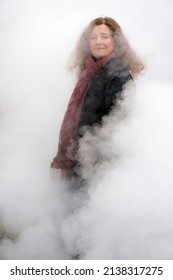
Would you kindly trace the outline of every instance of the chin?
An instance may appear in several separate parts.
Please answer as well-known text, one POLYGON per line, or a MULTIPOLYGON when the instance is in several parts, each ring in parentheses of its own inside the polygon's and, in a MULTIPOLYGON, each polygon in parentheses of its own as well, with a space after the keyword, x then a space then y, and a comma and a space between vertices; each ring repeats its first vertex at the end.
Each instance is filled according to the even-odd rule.
POLYGON ((107 55, 95 55, 96 60, 97 59, 101 59, 105 57, 107 55))

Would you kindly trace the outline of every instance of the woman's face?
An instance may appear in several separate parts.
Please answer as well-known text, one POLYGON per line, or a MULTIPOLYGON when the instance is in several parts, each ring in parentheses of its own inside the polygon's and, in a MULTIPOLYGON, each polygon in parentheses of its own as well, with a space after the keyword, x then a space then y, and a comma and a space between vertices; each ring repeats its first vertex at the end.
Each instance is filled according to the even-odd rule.
POLYGON ((113 40, 111 31, 107 25, 103 24, 99 25, 98 25, 93 28, 90 37, 90 41, 89 43, 90 47, 90 51, 93 56, 97 59, 100 59, 107 56, 108 55, 114 50, 114 40, 113 40))

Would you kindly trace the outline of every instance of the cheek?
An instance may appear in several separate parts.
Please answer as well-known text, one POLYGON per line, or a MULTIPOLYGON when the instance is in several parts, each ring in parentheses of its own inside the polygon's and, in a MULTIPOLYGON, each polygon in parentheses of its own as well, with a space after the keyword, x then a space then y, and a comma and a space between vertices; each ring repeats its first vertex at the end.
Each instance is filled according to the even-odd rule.
POLYGON ((115 44, 112 40, 109 45, 110 50, 111 49, 114 49, 115 45, 115 44))
POLYGON ((94 43, 89 42, 91 43, 89 45, 90 50, 91 52, 94 48, 94 43))

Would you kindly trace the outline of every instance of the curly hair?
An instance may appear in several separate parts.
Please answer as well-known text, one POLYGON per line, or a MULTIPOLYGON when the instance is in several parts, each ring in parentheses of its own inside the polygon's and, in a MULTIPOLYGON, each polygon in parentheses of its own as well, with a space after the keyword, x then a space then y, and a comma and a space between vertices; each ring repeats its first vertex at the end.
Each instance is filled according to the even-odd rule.
POLYGON ((135 77, 140 74, 143 69, 145 68, 143 63, 141 59, 137 56, 135 52, 131 47, 124 35, 120 26, 113 18, 107 17, 100 17, 91 21, 89 25, 85 28, 80 37, 77 43, 76 47, 71 56, 68 62, 68 69, 71 70, 75 70, 78 77, 85 68, 85 62, 87 58, 87 57, 91 55, 90 52, 89 43, 90 35, 92 31, 95 26, 104 24, 104 25, 108 26, 112 34, 113 39, 115 43, 115 50, 116 56, 120 57, 124 60, 130 71, 133 77, 135 77))

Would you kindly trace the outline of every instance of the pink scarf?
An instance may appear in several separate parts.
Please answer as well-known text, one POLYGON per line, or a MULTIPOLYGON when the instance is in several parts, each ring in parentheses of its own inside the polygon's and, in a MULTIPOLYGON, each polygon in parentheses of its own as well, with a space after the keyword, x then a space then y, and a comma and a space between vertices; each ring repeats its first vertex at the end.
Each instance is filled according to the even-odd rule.
POLYGON ((63 171, 68 171, 74 166, 77 159, 77 135, 80 117, 84 99, 91 79, 100 68, 108 61, 112 58, 112 54, 95 62, 91 57, 86 60, 86 68, 82 73, 75 87, 70 99, 63 121, 61 126, 59 139, 58 150, 57 154, 53 160, 51 164, 51 168, 61 169, 63 171))

